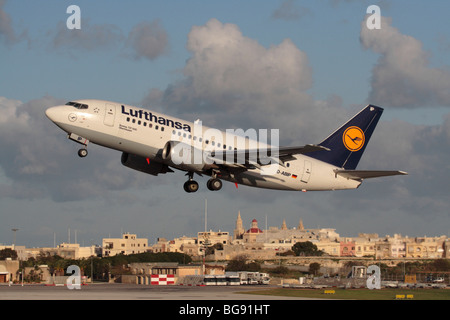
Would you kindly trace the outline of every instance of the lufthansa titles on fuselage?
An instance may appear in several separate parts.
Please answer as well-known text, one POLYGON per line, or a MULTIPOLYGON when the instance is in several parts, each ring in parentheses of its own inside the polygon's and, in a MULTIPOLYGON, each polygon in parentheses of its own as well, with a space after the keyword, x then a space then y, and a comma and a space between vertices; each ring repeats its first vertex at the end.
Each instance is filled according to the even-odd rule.
POLYGON ((152 114, 152 112, 141 109, 137 110, 123 105, 121 107, 122 114, 141 119, 144 119, 148 121, 152 121, 159 124, 171 127, 177 129, 181 129, 186 131, 191 132, 191 126, 185 123, 184 123, 160 116, 152 114))

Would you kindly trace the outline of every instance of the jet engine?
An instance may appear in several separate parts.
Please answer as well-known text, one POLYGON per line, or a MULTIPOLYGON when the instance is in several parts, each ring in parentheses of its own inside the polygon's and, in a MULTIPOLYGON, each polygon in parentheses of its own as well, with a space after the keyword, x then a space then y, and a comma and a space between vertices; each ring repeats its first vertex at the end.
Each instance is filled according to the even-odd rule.
POLYGON ((131 154, 123 152, 121 158, 121 163, 125 166, 138 171, 150 174, 156 176, 159 174, 163 174, 169 172, 174 172, 168 166, 162 163, 156 161, 152 161, 149 159, 144 157, 131 154))
POLYGON ((203 151, 195 147, 182 142, 176 141, 168 141, 164 147, 162 153, 162 159, 171 166, 173 166, 183 170, 190 171, 201 171, 212 167, 212 160, 210 164, 205 159, 203 151))

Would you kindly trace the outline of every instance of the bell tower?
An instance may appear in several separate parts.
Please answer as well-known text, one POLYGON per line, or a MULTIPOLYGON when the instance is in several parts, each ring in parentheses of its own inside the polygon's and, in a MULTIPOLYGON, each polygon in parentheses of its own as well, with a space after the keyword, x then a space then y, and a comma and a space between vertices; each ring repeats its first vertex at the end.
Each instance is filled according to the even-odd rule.
POLYGON ((234 232, 234 239, 243 239, 243 236, 245 232, 245 230, 243 227, 243 223, 239 210, 238 215, 236 222, 236 226, 234 232))

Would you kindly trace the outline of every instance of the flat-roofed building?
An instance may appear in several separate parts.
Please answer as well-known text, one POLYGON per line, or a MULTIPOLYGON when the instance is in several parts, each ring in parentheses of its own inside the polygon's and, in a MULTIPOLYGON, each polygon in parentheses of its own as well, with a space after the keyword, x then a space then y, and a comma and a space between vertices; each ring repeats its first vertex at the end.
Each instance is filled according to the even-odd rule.
POLYGON ((118 254, 122 254, 126 255, 133 254, 144 253, 148 251, 148 239, 144 238, 137 238, 136 234, 124 233, 121 238, 104 238, 102 242, 102 256, 113 256, 118 254))

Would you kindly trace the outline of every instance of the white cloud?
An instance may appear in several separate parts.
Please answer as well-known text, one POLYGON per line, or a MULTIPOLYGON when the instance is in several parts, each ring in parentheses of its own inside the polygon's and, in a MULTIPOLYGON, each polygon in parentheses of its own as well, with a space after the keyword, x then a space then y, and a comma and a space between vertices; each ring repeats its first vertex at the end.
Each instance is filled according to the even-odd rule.
POLYGON ((361 24, 360 40, 363 47, 381 55, 374 68, 371 81, 372 90, 369 99, 372 103, 386 106, 415 108, 420 107, 450 106, 450 73, 448 68, 431 68, 429 58, 429 54, 423 47, 422 43, 413 37, 403 34, 393 26, 390 18, 381 17, 381 29, 368 30, 365 20, 361 24))
POLYGON ((187 48, 192 54, 183 69, 183 79, 168 86, 163 92, 153 88, 142 104, 151 106, 160 105, 167 112, 194 120, 199 117, 205 125, 226 128, 230 127, 251 128, 297 128, 301 123, 308 124, 313 118, 293 121, 293 117, 301 110, 310 110, 315 107, 313 99, 307 91, 313 86, 312 71, 306 54, 297 48, 291 40, 285 39, 279 44, 266 48, 253 39, 243 35, 238 26, 212 19, 202 26, 194 26, 188 35, 187 48))

